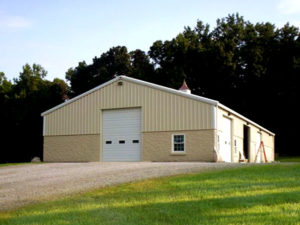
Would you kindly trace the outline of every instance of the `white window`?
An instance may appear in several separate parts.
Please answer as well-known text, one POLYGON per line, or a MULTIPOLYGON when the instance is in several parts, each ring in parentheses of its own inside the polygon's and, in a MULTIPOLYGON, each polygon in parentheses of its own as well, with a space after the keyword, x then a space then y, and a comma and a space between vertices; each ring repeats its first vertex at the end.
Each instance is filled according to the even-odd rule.
POLYGON ((185 151, 185 135, 181 134, 173 134, 172 137, 172 152, 180 153, 184 153, 185 151))

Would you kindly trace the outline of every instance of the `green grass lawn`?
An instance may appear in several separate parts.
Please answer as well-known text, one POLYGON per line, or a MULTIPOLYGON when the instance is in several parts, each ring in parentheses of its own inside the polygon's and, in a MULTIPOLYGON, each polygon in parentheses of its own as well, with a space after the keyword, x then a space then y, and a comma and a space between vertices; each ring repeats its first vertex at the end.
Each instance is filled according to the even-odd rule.
POLYGON ((154 179, 105 188, 84 194, 74 196, 59 200, 41 203, 29 206, 13 211, 0 214, 0 224, 21 225, 55 224, 88 225, 102 224, 106 225, 139 224, 178 224, 182 225, 193 224, 218 224, 222 225, 231 224, 259 224, 274 225, 278 224, 289 225, 300 224, 300 164, 273 164, 271 165, 262 165, 193 174, 154 179))
POLYGON ((278 161, 283 162, 300 162, 300 156, 292 156, 294 157, 290 156, 286 156, 288 157, 280 157, 276 160, 278 161))

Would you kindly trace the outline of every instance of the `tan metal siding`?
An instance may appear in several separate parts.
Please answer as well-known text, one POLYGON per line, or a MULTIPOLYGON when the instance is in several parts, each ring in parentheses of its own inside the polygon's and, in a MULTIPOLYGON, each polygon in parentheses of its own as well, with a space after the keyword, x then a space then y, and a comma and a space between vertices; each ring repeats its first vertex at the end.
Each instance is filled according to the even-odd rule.
POLYGON ((54 135, 67 135, 90 134, 99 134, 101 130, 101 109, 107 109, 137 107, 142 107, 142 120, 144 132, 155 131, 184 130, 191 130, 212 129, 212 105, 191 99, 152 88, 127 81, 123 81, 123 86, 118 86, 115 82, 58 109, 46 115, 46 125, 45 136, 54 135))

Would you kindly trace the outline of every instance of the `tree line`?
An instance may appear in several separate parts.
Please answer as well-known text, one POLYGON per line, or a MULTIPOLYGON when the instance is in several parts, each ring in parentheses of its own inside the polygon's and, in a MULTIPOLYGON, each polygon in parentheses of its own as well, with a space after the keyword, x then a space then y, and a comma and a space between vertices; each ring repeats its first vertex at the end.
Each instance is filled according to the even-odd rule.
POLYGON ((2 137, 9 145, 1 152, 6 154, 10 152, 12 156, 3 161, 16 160, 15 156, 20 155, 20 160, 27 160, 36 155, 42 157, 42 124, 40 113, 70 97, 78 95, 111 79, 116 75, 125 75, 173 88, 178 89, 185 79, 193 94, 199 95, 217 100, 276 133, 276 152, 287 155, 299 155, 294 143, 297 134, 295 125, 299 122, 295 108, 299 94, 299 86, 298 77, 300 73, 300 36, 298 28, 287 24, 280 28, 268 22, 253 24, 237 14, 233 14, 217 20, 216 25, 213 29, 199 20, 194 28, 187 27, 173 39, 165 41, 158 40, 153 43, 147 53, 139 49, 129 52, 125 46, 112 47, 108 51, 93 59, 90 65, 84 61, 79 62, 77 66, 66 71, 66 78, 69 86, 62 80, 56 79, 52 82, 45 80, 46 71, 40 66, 34 64, 32 68, 28 65, 24 66, 19 78, 11 82, 6 80, 3 72, 0 78, 0 94, 1 114, 2 137))
POLYGON ((42 133, 43 125, 41 115, 41 113, 49 108, 62 102, 66 96, 68 91, 68 87, 65 81, 57 78, 52 81, 52 82, 45 79, 47 73, 40 65, 36 64, 31 65, 25 64, 19 77, 13 80, 13 82, 7 80, 3 72, 0 73, 0 104, 1 148, 0 146, 1 152, 0 163, 13 162, 20 162, 29 161, 36 156, 42 157, 43 140, 42 133))

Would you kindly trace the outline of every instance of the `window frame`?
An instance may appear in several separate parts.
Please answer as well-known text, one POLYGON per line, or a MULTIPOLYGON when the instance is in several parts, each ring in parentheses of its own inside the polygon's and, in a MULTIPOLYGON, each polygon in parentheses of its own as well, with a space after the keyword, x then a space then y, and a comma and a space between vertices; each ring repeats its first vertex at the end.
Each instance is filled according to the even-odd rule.
POLYGON ((172 154, 185 154, 186 152, 186 135, 182 133, 176 133, 172 134, 171 138, 173 139, 171 140, 172 142, 171 150, 172 154), (182 151, 174 150, 174 143, 175 145, 174 141, 174 137, 176 136, 180 136, 179 135, 183 136, 183 144, 184 150, 182 151))

